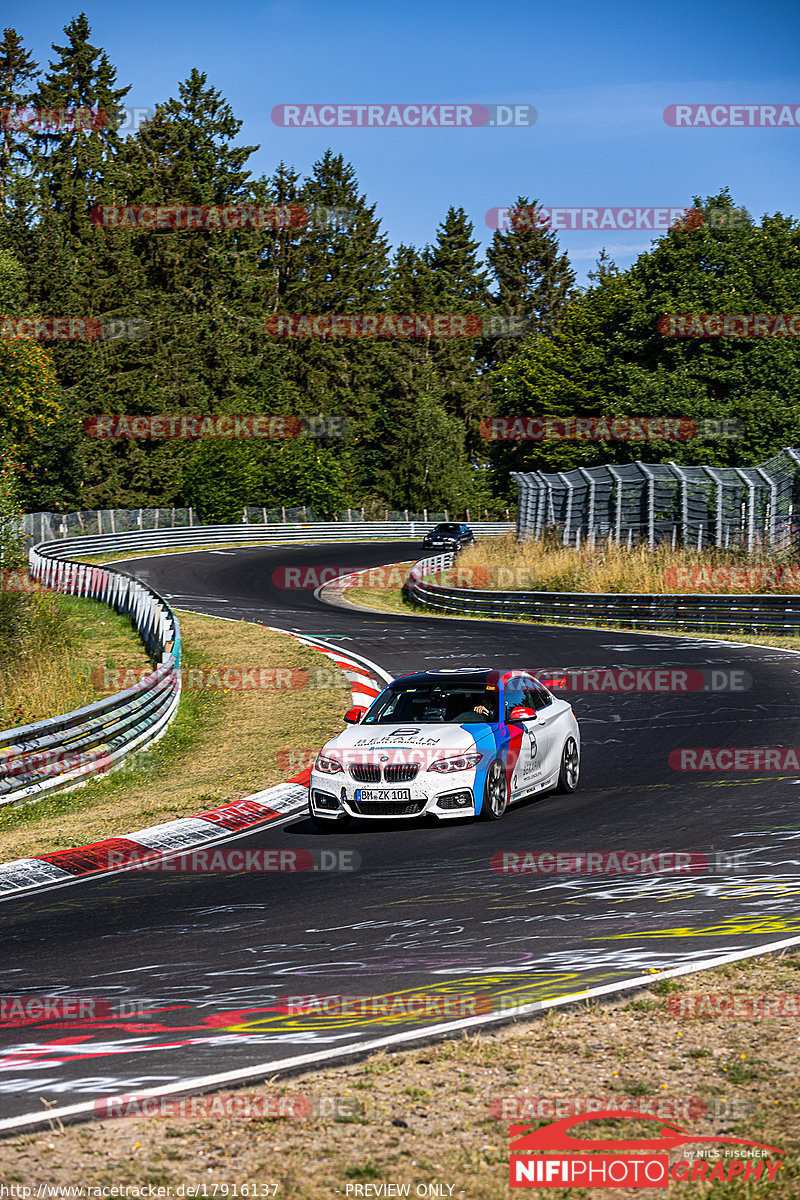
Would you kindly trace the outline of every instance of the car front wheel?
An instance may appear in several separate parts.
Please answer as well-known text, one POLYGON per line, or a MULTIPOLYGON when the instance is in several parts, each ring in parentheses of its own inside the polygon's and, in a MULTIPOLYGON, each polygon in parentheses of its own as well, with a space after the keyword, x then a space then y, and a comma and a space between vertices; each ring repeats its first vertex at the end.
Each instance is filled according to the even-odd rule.
POLYGON ((500 820, 506 811, 508 801, 508 784, 505 769, 500 761, 496 760, 488 770, 480 816, 485 820, 500 820))
POLYGON ((560 793, 571 793, 577 790, 580 771, 580 758, 577 743, 574 737, 569 736, 564 745, 558 782, 556 790, 560 793))

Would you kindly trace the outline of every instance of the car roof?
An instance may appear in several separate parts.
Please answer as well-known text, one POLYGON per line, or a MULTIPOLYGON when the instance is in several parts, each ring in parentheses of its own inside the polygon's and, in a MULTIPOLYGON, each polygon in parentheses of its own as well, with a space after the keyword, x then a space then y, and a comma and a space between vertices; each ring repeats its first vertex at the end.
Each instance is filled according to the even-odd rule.
POLYGON ((401 682, 405 685, 411 685, 431 683, 437 683, 445 686, 449 685, 492 686, 496 687, 503 673, 497 668, 467 668, 446 669, 437 671, 425 671, 412 673, 398 677, 393 683, 401 682))
POLYGON ((519 668, 504 670, 500 668, 482 667, 462 667, 430 671, 414 672, 397 677, 392 683, 402 682, 406 684, 411 682, 416 683, 436 682, 444 684, 467 684, 475 686, 496 686, 500 683, 506 684, 518 675, 533 679, 541 684, 532 671, 519 668))

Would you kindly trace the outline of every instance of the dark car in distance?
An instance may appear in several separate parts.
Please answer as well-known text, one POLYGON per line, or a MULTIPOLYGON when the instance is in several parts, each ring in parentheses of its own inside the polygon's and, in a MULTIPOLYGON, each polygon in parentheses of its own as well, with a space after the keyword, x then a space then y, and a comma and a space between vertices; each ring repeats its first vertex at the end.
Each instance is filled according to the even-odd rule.
POLYGON ((439 549, 447 551, 462 549, 475 541, 475 537, 468 525, 455 522, 445 522, 439 524, 433 529, 427 533, 423 541, 423 548, 428 549, 439 549))

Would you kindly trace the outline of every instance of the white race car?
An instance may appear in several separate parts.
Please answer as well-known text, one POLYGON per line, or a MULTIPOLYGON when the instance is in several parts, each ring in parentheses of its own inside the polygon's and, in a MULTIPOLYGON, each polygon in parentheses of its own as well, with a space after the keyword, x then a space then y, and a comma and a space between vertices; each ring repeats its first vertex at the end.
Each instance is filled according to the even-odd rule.
POLYGON ((441 819, 475 816, 497 821, 510 803, 551 788, 570 793, 577 789, 580 765, 580 733, 571 705, 557 696, 528 672, 466 668, 406 675, 392 681, 367 710, 354 707, 344 717, 351 727, 327 742, 312 767, 309 789, 309 816, 320 830, 342 828, 352 818, 414 818, 424 814, 441 819))

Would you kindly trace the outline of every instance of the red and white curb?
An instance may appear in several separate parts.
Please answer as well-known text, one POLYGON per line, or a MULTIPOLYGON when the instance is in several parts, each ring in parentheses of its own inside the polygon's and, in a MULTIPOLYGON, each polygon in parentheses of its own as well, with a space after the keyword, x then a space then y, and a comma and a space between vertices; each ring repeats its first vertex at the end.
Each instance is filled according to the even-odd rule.
MULTIPOLYGON (((143 850, 167 855, 196 848, 300 811, 306 805, 309 768, 288 780, 233 802, 204 812, 84 846, 16 860, 0 865, 0 899, 77 880, 83 877, 117 873, 126 869, 126 863, 141 863, 143 850)), ((353 705, 370 705, 385 685, 375 676, 383 676, 386 683, 391 678, 374 664, 356 658, 325 642, 279 629, 274 629, 324 654, 341 669, 350 682, 353 705)))

